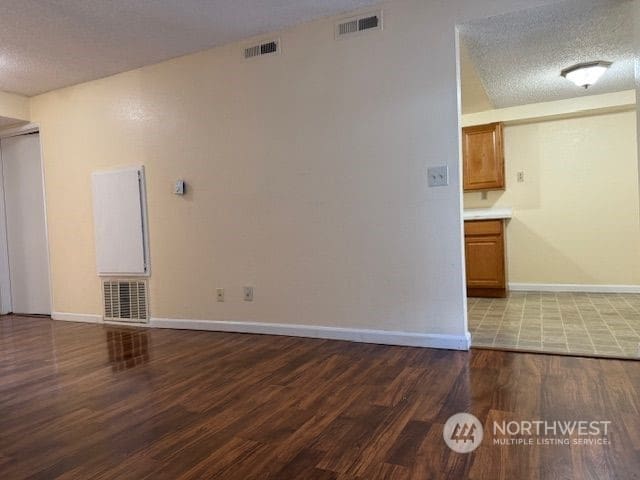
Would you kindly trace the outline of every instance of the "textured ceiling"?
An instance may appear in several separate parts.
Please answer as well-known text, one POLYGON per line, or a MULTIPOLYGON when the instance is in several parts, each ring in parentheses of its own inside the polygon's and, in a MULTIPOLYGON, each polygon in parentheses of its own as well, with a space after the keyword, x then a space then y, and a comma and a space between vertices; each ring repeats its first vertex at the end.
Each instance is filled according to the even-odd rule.
POLYGON ((59 0, 53 1, 31 0, 1 0, 0 8, 0 90, 31 95, 98 78, 260 34, 276 31, 312 19, 344 12, 376 4, 380 0, 59 0))
POLYGON ((632 0, 572 0, 550 6, 538 8, 472 22, 461 26, 461 37, 491 102, 496 108, 563 99, 630 89, 634 88, 633 21, 632 0), (578 87, 560 76, 560 70, 574 64, 593 60, 614 61, 613 65, 597 84, 587 90, 578 87))

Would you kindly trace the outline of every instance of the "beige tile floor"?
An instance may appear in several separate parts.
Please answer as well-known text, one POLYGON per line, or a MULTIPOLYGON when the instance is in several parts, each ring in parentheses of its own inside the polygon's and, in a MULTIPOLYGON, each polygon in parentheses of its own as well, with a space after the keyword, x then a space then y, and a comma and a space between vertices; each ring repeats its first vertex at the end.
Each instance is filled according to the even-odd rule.
POLYGON ((486 299, 468 298, 469 326, 472 337, 472 346, 548 352, 567 354, 640 358, 640 294, 549 293, 543 292, 512 292, 507 299, 486 299))

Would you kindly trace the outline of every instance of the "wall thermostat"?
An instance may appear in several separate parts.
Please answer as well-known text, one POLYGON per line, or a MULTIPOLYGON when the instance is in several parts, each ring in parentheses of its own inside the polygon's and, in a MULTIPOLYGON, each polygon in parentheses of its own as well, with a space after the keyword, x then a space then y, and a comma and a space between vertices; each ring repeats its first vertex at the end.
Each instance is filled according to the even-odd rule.
POLYGON ((184 195, 185 193, 185 181, 180 179, 175 182, 174 189, 174 194, 179 195, 184 195))

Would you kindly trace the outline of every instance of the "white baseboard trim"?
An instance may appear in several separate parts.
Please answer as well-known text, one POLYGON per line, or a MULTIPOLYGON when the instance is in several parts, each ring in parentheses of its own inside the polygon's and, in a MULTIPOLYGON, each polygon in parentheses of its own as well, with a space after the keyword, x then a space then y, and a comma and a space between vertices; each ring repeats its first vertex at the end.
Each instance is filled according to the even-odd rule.
POLYGON ((123 327, 147 328, 149 327, 148 323, 138 322, 115 321, 109 321, 105 320, 101 323, 104 323, 104 325, 108 325, 112 326, 123 327))
POLYGON ((509 283, 509 289, 513 291, 526 291, 557 292, 575 292, 598 293, 640 293, 640 285, 602 285, 580 284, 547 284, 525 283, 509 283))
POLYGON ((128 324, 113 322, 104 322, 102 315, 54 312, 51 317, 55 320, 100 324, 110 324, 121 326, 143 327, 226 332, 291 336, 350 341, 368 343, 456 350, 469 350, 471 342, 470 333, 464 335, 424 334, 420 333, 334 327, 251 322, 151 318, 149 324, 128 324))
POLYGON ((366 343, 420 347, 455 350, 469 350, 471 341, 470 334, 462 335, 426 334, 418 333, 319 326, 250 322, 175 319, 159 318, 151 318, 149 327, 158 328, 196 330, 257 334, 278 335, 351 341, 366 343))
POLYGON ((103 319, 102 315, 88 314, 67 313, 57 312, 52 312, 51 317, 55 320, 68 321, 72 322, 95 323, 103 323, 103 319))

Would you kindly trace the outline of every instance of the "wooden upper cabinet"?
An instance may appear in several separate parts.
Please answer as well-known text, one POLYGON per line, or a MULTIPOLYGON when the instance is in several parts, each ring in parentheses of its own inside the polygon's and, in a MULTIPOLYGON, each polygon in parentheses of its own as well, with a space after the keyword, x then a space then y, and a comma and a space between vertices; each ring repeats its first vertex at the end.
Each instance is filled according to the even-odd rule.
POLYGON ((503 190, 505 186, 504 154, 503 145, 503 127, 500 122, 491 124, 464 128, 462 133, 463 141, 463 155, 464 191, 485 190, 503 190))

